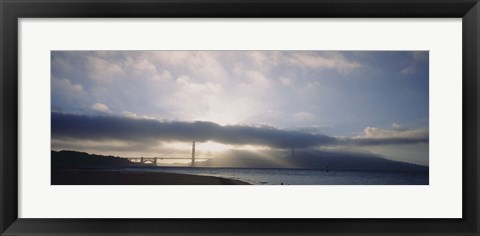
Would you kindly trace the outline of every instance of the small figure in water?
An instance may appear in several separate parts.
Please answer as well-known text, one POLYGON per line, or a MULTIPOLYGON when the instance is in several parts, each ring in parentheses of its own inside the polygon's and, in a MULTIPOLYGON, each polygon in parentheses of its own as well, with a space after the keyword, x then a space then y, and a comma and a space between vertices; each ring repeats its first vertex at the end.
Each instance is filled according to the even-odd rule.
POLYGON ((281 182, 281 185, 283 185, 283 182, 281 182))
POLYGON ((326 170, 327 174, 329 171, 329 167, 327 165, 326 170))

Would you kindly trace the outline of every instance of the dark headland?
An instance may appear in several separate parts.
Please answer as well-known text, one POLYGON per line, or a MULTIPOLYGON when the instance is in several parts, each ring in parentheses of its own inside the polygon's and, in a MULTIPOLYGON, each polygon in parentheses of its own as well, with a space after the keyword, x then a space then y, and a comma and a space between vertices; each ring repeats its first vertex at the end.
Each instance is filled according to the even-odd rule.
POLYGON ((51 176, 51 185, 248 185, 249 183, 237 180, 210 176, 205 176, 171 173, 132 171, 123 170, 129 167, 141 167, 141 165, 130 162, 128 159, 124 158, 109 156, 103 156, 84 153, 71 151, 59 151, 61 152, 51 151, 51 165, 52 169, 51 176))

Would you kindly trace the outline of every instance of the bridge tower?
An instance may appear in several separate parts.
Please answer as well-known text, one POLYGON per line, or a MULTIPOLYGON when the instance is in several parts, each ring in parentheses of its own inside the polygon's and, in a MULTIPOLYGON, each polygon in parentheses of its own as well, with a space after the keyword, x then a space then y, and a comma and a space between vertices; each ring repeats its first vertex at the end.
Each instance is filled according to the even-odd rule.
POLYGON ((156 166, 157 166, 157 157, 154 157, 153 165, 156 166))
POLYGON ((191 165, 194 166, 195 162, 195 141, 193 141, 192 148, 192 156, 191 165))
POLYGON ((143 164, 144 162, 144 158, 142 156, 140 159, 140 163, 143 164))

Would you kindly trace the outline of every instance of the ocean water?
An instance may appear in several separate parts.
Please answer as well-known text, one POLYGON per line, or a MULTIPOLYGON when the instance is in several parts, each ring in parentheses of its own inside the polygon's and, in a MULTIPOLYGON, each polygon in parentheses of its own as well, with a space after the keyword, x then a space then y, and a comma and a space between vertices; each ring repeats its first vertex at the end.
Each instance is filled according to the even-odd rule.
MULTIPOLYGON (((282 184, 287 185, 429 185, 429 173, 426 171, 368 171, 346 170, 331 170, 327 172, 326 170, 287 169, 270 169, 248 168, 201 168, 179 167, 152 167, 150 168, 141 168, 142 171, 165 172, 187 174, 211 176, 221 177, 240 180, 253 184, 262 185, 278 185, 282 184)), ((132 170, 140 170, 136 168, 128 168, 132 170)))

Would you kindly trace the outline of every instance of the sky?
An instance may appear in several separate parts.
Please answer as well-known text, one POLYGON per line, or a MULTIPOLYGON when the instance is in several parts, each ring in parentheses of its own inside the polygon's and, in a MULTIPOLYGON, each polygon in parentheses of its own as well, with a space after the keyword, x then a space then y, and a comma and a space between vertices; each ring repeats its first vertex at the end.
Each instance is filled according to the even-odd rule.
POLYGON ((176 152, 185 153, 191 149, 191 142, 195 140, 200 151, 212 153, 227 149, 276 150, 304 149, 345 150, 362 153, 369 152, 388 159, 424 165, 428 165, 429 85, 429 56, 427 51, 51 51, 51 64, 52 150, 66 149, 99 154, 125 156, 156 156, 160 153, 176 152))

